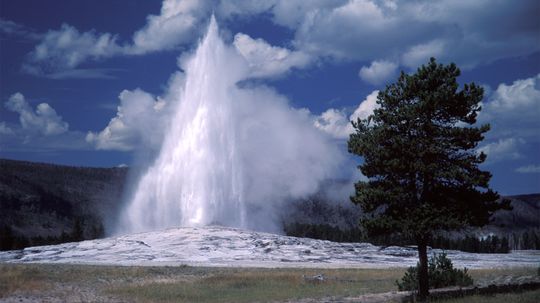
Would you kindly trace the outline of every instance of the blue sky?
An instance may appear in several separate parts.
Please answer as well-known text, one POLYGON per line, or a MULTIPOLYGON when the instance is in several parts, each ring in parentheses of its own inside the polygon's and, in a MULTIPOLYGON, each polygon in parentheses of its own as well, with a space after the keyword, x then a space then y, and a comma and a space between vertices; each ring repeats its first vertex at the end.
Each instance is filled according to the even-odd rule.
POLYGON ((125 0, 106 1, 45 1, 7 0, 0 3, 0 157, 15 159, 85 166, 113 166, 132 163, 142 145, 154 144, 159 148, 159 136, 150 131, 161 118, 155 106, 166 101, 182 66, 180 62, 193 51, 206 29, 211 13, 215 14, 222 38, 245 58, 253 68, 252 77, 243 85, 263 85, 286 97, 291 107, 307 109, 314 125, 342 146, 350 132, 349 119, 363 115, 373 109, 375 92, 396 79, 400 69, 410 73, 433 56, 443 63, 455 62, 463 70, 459 83, 476 82, 486 88, 480 121, 492 123, 492 130, 478 149, 488 153, 488 160, 482 167, 493 172, 492 187, 504 194, 540 192, 540 23, 540 1, 419 1, 364 0, 336 1, 162 1, 125 0), (140 117, 151 117, 143 122, 140 117))

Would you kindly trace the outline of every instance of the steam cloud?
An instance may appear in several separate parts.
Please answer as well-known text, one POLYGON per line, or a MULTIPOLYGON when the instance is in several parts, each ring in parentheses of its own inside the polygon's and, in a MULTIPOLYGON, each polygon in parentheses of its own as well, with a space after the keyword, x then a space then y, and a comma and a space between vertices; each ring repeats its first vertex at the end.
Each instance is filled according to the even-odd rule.
POLYGON ((172 113, 165 133, 161 150, 155 160, 141 176, 133 193, 120 219, 117 231, 122 233, 151 230, 181 225, 190 226, 216 224, 268 231, 280 231, 279 216, 286 201, 316 193, 321 181, 338 175, 341 165, 345 159, 342 151, 331 137, 315 127, 309 111, 291 108, 286 98, 267 87, 244 85, 240 88, 238 83, 252 75, 249 62, 232 46, 227 45, 220 39, 216 22, 212 18, 206 35, 191 58, 182 61, 186 72, 185 77, 175 77, 184 81, 171 81, 169 98, 175 99, 171 105, 172 113))

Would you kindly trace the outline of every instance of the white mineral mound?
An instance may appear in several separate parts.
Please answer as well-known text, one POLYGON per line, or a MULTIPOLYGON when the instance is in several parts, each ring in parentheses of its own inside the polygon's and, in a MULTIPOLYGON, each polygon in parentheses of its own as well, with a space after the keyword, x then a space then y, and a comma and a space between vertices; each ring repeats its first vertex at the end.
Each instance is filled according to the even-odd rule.
MULTIPOLYGON (((108 238, 56 245, 33 247, 15 251, 0 252, 0 262, 15 263, 64 263, 118 265, 182 265, 205 266, 256 267, 376 268, 402 267, 415 265, 418 259, 415 247, 379 247, 366 243, 341 243, 304 238, 300 238, 215 226, 197 228, 191 227, 176 228, 160 231, 140 233, 108 238)), ((457 267, 482 268, 526 266, 531 267, 538 266, 540 259, 540 251, 521 251, 508 254, 477 254, 454 251, 446 251, 457 267)), ((430 254, 441 252, 438 250, 430 250, 430 254)))

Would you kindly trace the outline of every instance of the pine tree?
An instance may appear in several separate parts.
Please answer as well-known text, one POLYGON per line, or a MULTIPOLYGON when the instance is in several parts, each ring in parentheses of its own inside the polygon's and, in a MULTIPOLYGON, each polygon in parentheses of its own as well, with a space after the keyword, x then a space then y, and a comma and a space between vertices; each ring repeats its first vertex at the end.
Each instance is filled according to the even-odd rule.
POLYGON ((482 226, 488 223, 491 215, 497 210, 510 208, 509 201, 498 202, 499 195, 489 188, 490 173, 479 169, 478 165, 485 161, 487 155, 475 152, 478 143, 483 140, 483 134, 489 130, 489 125, 474 126, 483 96, 483 89, 473 83, 464 85, 460 91, 457 81, 460 71, 455 64, 443 66, 432 57, 429 63, 418 68, 415 74, 409 75, 402 72, 398 80, 379 93, 376 101, 379 106, 369 118, 352 122, 355 129, 348 142, 349 152, 361 156, 364 162, 358 167, 368 180, 355 183, 355 195, 350 198, 363 209, 365 216, 362 220, 363 226, 373 234, 401 233, 415 239, 419 254, 419 298, 424 299, 428 297, 427 244, 434 231, 461 229, 466 226, 482 226))

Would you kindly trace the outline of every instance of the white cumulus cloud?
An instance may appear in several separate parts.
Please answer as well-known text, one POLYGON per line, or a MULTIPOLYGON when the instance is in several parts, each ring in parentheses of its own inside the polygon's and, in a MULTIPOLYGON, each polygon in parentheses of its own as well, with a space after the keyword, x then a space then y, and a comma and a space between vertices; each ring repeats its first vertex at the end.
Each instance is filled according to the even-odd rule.
POLYGON ((66 70, 74 69, 82 63, 89 60, 99 60, 104 58, 111 57, 122 52, 122 48, 116 43, 117 37, 109 33, 98 33, 91 31, 82 33, 72 26, 63 24, 59 30, 52 30, 47 32, 41 41, 27 57, 27 61, 23 66, 23 71, 35 75, 54 75, 59 72, 66 70))
POLYGON ((285 48, 270 45, 262 39, 254 39, 247 35, 242 33, 235 34, 234 45, 241 55, 246 59, 251 70, 251 75, 254 77, 271 77, 283 74, 294 67, 299 68, 306 66, 310 61, 309 56, 302 52, 296 51, 291 51, 285 48))
POLYGON ((367 96, 365 100, 361 102, 350 117, 350 121, 354 121, 358 119, 365 119, 367 118, 372 114, 374 113, 372 112, 380 106, 377 104, 377 98, 379 91, 375 90, 367 96))
POLYGON ((538 134, 540 131, 540 106, 540 74, 529 78, 516 80, 510 84, 501 83, 487 98, 487 101, 483 102, 483 108, 478 117, 479 123, 490 123, 491 129, 486 135, 485 145, 478 150, 482 150, 488 154, 488 162, 517 159, 526 154, 526 151, 531 149, 531 144, 536 144, 540 143, 540 138, 538 134))
POLYGON ((322 113, 321 115, 315 118, 314 125, 319 129, 335 138, 339 139, 343 139, 347 138, 352 131, 351 121, 347 117, 343 110, 339 110, 332 108, 322 113))
POLYGON ((344 110, 339 110, 332 108, 325 111, 319 116, 315 117, 314 122, 315 127, 337 139, 346 139, 354 130, 351 121, 355 121, 358 119, 365 119, 369 117, 378 106, 376 102, 379 91, 375 90, 367 96, 365 100, 362 101, 352 114, 348 118, 344 110))
POLYGON ((294 42, 298 49, 314 54, 364 61, 372 61, 382 57, 391 58, 400 58, 402 65, 415 67, 420 63, 425 63, 430 56, 435 56, 440 60, 457 62, 460 66, 469 67, 507 57, 513 57, 531 54, 540 50, 540 45, 537 38, 540 34, 540 21, 532 12, 540 10, 539 1, 508 2, 504 1, 391 1, 349 0, 347 1, 327 1, 323 7, 312 1, 302 1, 309 4, 287 3, 279 2, 272 11, 275 23, 287 25, 296 31, 294 42))
POLYGON ((18 152, 22 151, 27 152, 37 152, 67 150, 82 150, 90 148, 85 141, 83 133, 69 130, 69 126, 56 111, 56 110, 47 103, 40 103, 35 108, 31 106, 22 93, 18 92, 9 97, 5 105, 8 110, 18 114, 18 123, 11 123, 4 121, 0 121, 0 143, 2 151, 18 152))
POLYGON ((27 73, 34 75, 44 76, 55 79, 72 78, 110 78, 110 70, 100 69, 77 69, 81 64, 88 61, 96 61, 120 55, 140 55, 152 52, 174 49, 180 45, 191 42, 197 37, 202 24, 206 23, 209 10, 209 2, 192 0, 164 0, 159 15, 148 15, 147 23, 133 34, 132 41, 119 44, 119 36, 109 33, 98 33, 93 30, 81 32, 71 25, 64 24, 57 30, 50 30, 44 34, 42 39, 28 55, 26 61, 23 65, 22 70, 27 73))
POLYGON ((165 101, 155 97, 139 88, 132 91, 126 90, 121 92, 119 96, 120 102, 116 116, 112 118, 106 127, 102 130, 98 132, 88 132, 86 136, 86 141, 97 147, 95 149, 128 151, 132 150, 138 146, 143 145, 151 147, 157 147, 161 142, 163 136, 164 122, 163 116, 167 113, 163 110, 165 106, 165 101))
POLYGON ((438 58, 443 55, 446 47, 446 42, 441 39, 436 39, 434 40, 420 44, 411 46, 406 52, 402 54, 401 60, 402 64, 411 68, 415 68, 420 65, 426 63, 432 57, 438 58))
POLYGON ((519 173, 531 173, 533 174, 540 173, 540 165, 536 165, 532 164, 530 165, 518 167, 515 171, 519 173))
POLYGON ((24 39, 24 40, 35 41, 41 39, 42 35, 38 33, 34 30, 23 25, 6 19, 0 18, 0 35, 13 36, 24 39))
POLYGON ((164 0, 159 15, 151 15, 147 17, 147 24, 133 35, 133 43, 127 50, 128 53, 140 54, 157 51, 172 49, 183 43, 191 42, 193 38, 199 34, 200 24, 206 20, 209 10, 209 3, 205 1, 191 0, 164 0))
POLYGON ((513 159, 517 159, 523 156, 519 151, 519 146, 525 143, 524 139, 518 138, 506 138, 481 146, 483 147, 478 148, 478 152, 482 152, 487 155, 487 162, 490 163, 496 162, 502 160, 513 159))
MULTIPOLYGON (((70 25, 63 25, 60 29, 47 32, 28 58, 23 70, 30 73, 47 75, 52 73, 76 68, 83 62, 102 59, 119 55, 139 55, 176 48, 194 43, 213 12, 221 20, 234 20, 257 17, 270 18, 275 24, 287 27, 294 35, 290 43, 295 49, 290 57, 305 63, 284 63, 278 60, 275 64, 279 66, 292 64, 298 67, 306 66, 304 56, 309 56, 313 60, 326 57, 367 62, 388 58, 396 64, 413 68, 435 55, 440 61, 453 61, 466 68, 504 58, 530 55, 539 51, 540 20, 534 13, 540 9, 540 2, 533 0, 526 0, 517 2, 501 1, 465 1, 343 0, 336 1, 260 0, 233 1, 163 0, 159 15, 148 15, 146 23, 132 34, 132 39, 120 44, 117 35, 92 31, 82 33, 70 25)), ((16 32, 27 35, 23 27, 4 21, 0 26, 5 31, 16 32)), ((84 72, 62 75, 75 77, 84 72)))
POLYGON ((14 131, 4 122, 0 122, 0 134, 3 135, 10 135, 14 134, 14 131))
POLYGON ((221 1, 217 1, 217 5, 213 9, 215 14, 220 17, 229 18, 248 17, 262 13, 267 12, 275 6, 277 1, 273 0, 223 0, 221 1))
POLYGON ((370 66, 364 66, 360 69, 359 73, 359 77, 363 80, 371 84, 375 85, 380 84, 388 80, 393 76, 394 76, 397 70, 398 65, 396 63, 384 60, 378 60, 372 62, 370 66))
POLYGON ((537 117, 540 115, 540 73, 534 77, 516 80, 510 85, 504 84, 500 84, 496 90, 491 102, 489 103, 488 107, 491 112, 511 112, 512 114, 518 116, 529 115, 537 117))
POLYGON ((50 105, 46 103, 40 103, 34 111, 21 93, 15 93, 8 100, 5 105, 8 110, 15 112, 19 114, 19 119, 22 129, 32 133, 39 133, 47 136, 50 135, 57 135, 68 131, 68 123, 64 122, 62 119, 50 105))
POLYGON ((489 122, 493 129, 487 134, 491 138, 503 138, 520 137, 530 142, 539 140, 538 133, 540 129, 540 89, 540 74, 530 78, 516 80, 511 84, 500 84, 483 105, 483 109, 479 117, 480 122, 489 122))
POLYGON ((101 131, 88 131, 85 138, 87 143, 91 144, 94 148, 102 150, 111 150, 130 151, 143 146, 150 150, 154 150, 158 149, 162 142, 167 122, 171 113, 171 106, 177 102, 182 94, 185 80, 185 75, 181 72, 176 72, 169 78, 168 88, 163 95, 156 97, 140 89, 130 90, 123 90, 119 96, 120 103, 117 109, 117 113, 101 131))

